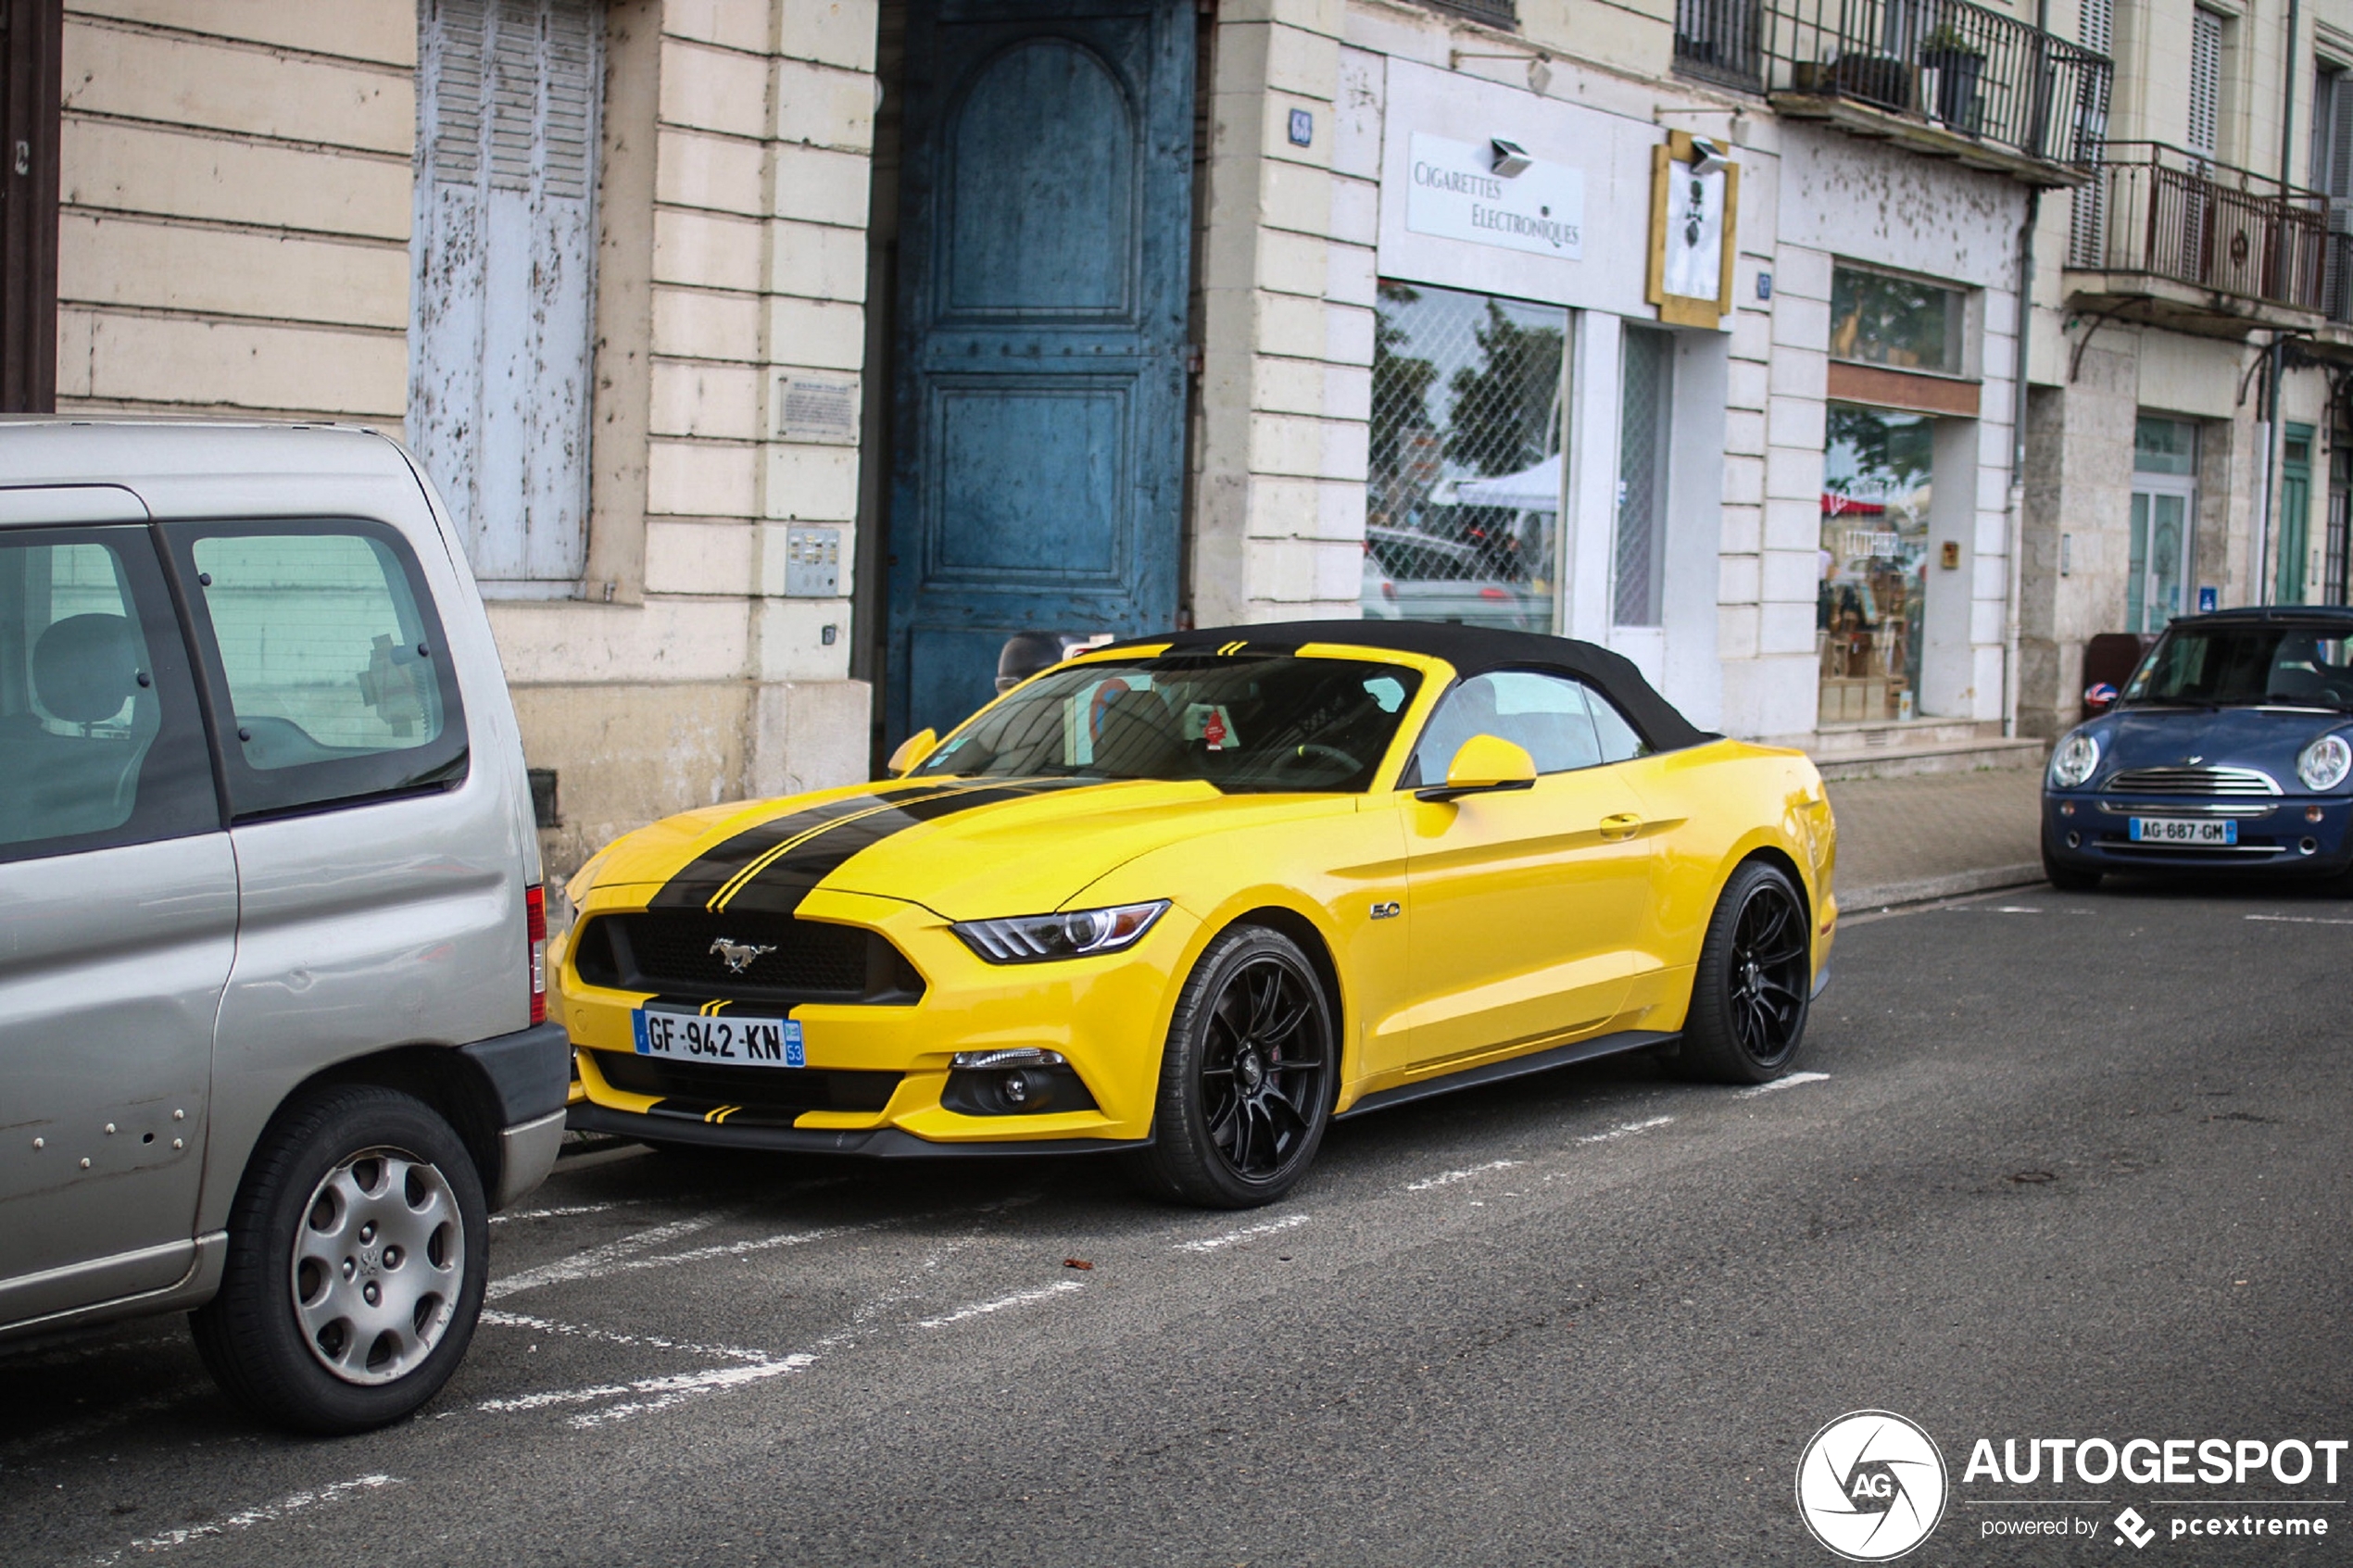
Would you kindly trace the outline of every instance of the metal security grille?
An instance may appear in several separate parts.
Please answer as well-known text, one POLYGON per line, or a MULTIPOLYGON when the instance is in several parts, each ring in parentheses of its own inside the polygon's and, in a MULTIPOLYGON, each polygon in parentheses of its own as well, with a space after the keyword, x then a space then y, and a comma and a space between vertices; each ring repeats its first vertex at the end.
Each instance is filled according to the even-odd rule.
POLYGON ((1614 568, 1613 620, 1619 626, 1658 626, 1663 620, 1663 577, 1661 549, 1667 487, 1667 427, 1670 404, 1673 341, 1667 332, 1629 326, 1624 333, 1619 466, 1614 568))
POLYGON ((1363 607, 1367 618, 1421 620, 1549 632, 1554 627, 1557 521, 1560 508, 1563 362, 1568 315, 1561 308, 1427 285, 1383 282, 1378 294, 1363 607))

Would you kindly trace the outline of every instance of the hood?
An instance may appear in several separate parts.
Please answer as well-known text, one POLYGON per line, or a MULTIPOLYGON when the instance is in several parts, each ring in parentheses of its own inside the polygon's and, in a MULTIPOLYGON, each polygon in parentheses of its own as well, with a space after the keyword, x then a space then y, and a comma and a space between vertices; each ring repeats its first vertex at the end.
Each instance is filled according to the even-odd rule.
POLYGON ((2296 772, 2296 758, 2315 738, 2353 724, 2353 715, 2312 710, 2239 707, 2212 709, 2127 707, 2098 718, 2083 728, 2101 743, 2100 779, 2119 770, 2184 766, 2195 756, 2198 766, 2254 768, 2268 773, 2289 794, 2304 790, 2296 772))
POLYGON ((1355 811, 1353 796, 1224 795, 1204 782, 941 779, 895 782, 669 818, 618 842, 597 871, 596 886, 656 883, 648 906, 788 913, 817 886, 919 903, 950 921, 1043 912, 1060 908, 1091 883, 1137 856, 1215 831, 1281 819, 1355 811))

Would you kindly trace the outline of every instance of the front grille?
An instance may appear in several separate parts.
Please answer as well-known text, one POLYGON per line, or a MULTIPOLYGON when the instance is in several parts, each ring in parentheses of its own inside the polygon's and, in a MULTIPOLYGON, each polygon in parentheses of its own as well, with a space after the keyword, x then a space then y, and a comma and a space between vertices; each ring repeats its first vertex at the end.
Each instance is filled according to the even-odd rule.
POLYGON ((724 916, 692 910, 654 910, 595 917, 585 923, 573 949, 573 962, 584 979, 596 985, 696 997, 791 1002, 799 1000, 905 1004, 921 997, 923 982, 904 957, 881 935, 862 929, 778 915, 724 916), (727 961, 730 949, 742 961, 747 949, 754 950, 739 972, 727 961))
POLYGON ((625 1092, 698 1103, 737 1105, 751 1110, 794 1114, 809 1110, 878 1111, 887 1107, 903 1074, 889 1071, 810 1070, 712 1066, 600 1050, 592 1052, 598 1070, 610 1085, 625 1092))
POLYGON ((2101 787, 2106 792, 2220 797, 2278 797, 2283 791, 2271 776, 2258 770, 2236 768, 2158 767, 2120 771, 2110 776, 2101 787))

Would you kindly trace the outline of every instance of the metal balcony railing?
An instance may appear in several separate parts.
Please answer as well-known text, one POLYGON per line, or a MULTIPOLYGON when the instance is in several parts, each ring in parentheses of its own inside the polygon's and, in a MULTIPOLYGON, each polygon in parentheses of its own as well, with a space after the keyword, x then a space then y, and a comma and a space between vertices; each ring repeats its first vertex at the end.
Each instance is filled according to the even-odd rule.
POLYGON ((2330 303, 2330 285, 2343 271, 2331 266, 2325 197, 2157 142, 2107 142, 2093 182, 2076 191, 2069 265, 2080 270, 2150 276, 2249 299, 2318 312, 2330 303))
POLYGON ((1775 96, 1855 104, 1886 117, 1945 132, 2026 159, 2055 165, 2086 166, 2106 130, 2112 67, 2106 56, 1969 0, 1678 0, 1675 47, 1678 69, 1684 73, 1775 96))

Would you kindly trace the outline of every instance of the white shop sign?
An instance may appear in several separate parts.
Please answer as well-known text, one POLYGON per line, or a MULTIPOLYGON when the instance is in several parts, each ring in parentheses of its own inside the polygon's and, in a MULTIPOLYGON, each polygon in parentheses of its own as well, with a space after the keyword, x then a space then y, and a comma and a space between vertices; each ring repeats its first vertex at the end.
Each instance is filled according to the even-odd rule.
POLYGON ((1418 132, 1412 133, 1405 224, 1416 232, 1570 260, 1581 260, 1585 177, 1581 169, 1539 159, 1511 175, 1499 173, 1495 143, 1471 144, 1418 132))

